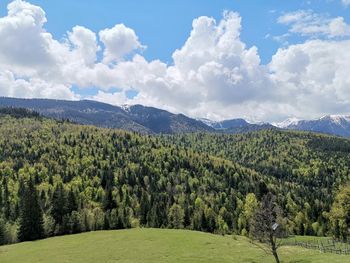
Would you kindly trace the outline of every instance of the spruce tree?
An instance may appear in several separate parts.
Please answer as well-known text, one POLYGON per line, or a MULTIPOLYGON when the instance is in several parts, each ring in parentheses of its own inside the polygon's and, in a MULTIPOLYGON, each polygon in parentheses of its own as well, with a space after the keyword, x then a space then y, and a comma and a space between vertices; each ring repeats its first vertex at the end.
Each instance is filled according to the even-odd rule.
POLYGON ((75 194, 73 190, 74 189, 70 189, 69 193, 68 191, 67 202, 67 211, 65 211, 69 214, 70 214, 74 211, 78 211, 78 205, 76 199, 75 194))
MULTIPOLYGON (((2 187, 0 183, 0 207, 3 207, 2 196, 2 187)), ((1 210, 0 208, 0 212, 1 214, 1 210)))
POLYGON ((52 205, 51 214, 54 219, 56 224, 61 225, 62 225, 64 215, 68 214, 67 213, 67 201, 65 191, 63 185, 61 183, 57 185, 53 194, 52 201, 52 205))
POLYGON ((0 245, 4 245, 5 243, 5 223, 3 219, 1 217, 0 220, 0 245))
POLYGON ((20 213, 20 225, 19 230, 18 237, 20 241, 30 241, 39 239, 44 237, 43 220, 43 216, 41 208, 39 204, 38 195, 32 179, 31 177, 27 186, 24 191, 23 197, 21 198, 20 213))
POLYGON ((4 215, 6 220, 9 220, 10 218, 11 212, 10 197, 9 197, 10 195, 8 187, 7 180, 4 179, 4 196, 3 200, 4 204, 3 203, 4 209, 4 215))
POLYGON ((150 202, 149 197, 146 191, 142 190, 142 193, 140 203, 140 222, 143 226, 147 225, 147 216, 150 209, 150 202))
POLYGON ((104 211, 109 211, 115 208, 116 208, 116 201, 113 199, 112 188, 107 186, 107 188, 105 190, 105 194, 103 202, 103 205, 104 211))

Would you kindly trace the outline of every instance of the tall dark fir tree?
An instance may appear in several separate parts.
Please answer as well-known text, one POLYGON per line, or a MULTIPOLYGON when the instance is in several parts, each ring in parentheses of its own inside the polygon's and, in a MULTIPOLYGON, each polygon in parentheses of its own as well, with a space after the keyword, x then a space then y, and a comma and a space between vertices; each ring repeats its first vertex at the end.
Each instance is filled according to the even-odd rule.
POLYGON ((56 186, 52 199, 52 205, 51 214, 55 221, 56 225, 62 225, 63 219, 64 217, 67 213, 67 202, 66 193, 64 187, 62 183, 60 183, 56 186))
POLYGON ((1 217, 0 219, 0 245, 6 244, 5 243, 5 223, 1 217))
POLYGON ((18 237, 20 241, 30 241, 39 239, 44 237, 43 222, 43 216, 41 208, 39 204, 38 194, 33 181, 31 177, 26 186, 23 195, 21 199, 20 212, 20 225, 19 230, 18 237))

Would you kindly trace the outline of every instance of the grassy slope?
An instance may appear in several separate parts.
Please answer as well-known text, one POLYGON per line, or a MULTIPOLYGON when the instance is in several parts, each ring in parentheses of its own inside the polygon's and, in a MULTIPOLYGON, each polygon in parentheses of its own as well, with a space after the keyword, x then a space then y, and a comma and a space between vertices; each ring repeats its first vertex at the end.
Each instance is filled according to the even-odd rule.
MULTIPOLYGON (((257 262, 268 263, 273 262, 273 258, 251 244, 244 238, 238 236, 236 240, 229 236, 224 237, 210 234, 188 231, 152 229, 135 229, 131 230, 93 232, 54 238, 33 242, 29 242, 0 247, 0 263, 17 262, 61 262, 144 262, 161 263, 174 262, 208 262, 212 263, 239 262, 257 262)), ((300 263, 315 262, 326 262, 339 263, 350 262, 350 257, 330 254, 322 254, 316 251, 303 249, 298 247, 283 247, 280 251, 282 262, 296 262, 300 263)))

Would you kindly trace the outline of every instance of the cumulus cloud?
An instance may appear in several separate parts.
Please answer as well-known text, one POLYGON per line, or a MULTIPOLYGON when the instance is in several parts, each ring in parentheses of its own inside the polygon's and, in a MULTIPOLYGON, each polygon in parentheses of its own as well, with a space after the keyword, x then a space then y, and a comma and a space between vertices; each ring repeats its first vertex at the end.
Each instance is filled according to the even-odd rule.
POLYGON ((68 38, 70 42, 73 47, 74 52, 78 53, 77 54, 77 58, 80 58, 86 66, 93 66, 96 61, 96 54, 99 49, 99 47, 97 43, 96 34, 89 29, 86 28, 81 26, 75 26, 72 30, 72 32, 68 32, 68 38))
MULTIPOLYGON (((164 108, 172 111, 185 113, 194 116, 204 116, 218 118, 247 115, 248 110, 244 106, 258 102, 269 101, 275 97, 277 93, 268 73, 268 68, 260 63, 260 59, 256 47, 247 48, 240 38, 241 24, 241 17, 235 12, 225 12, 222 20, 218 22, 209 17, 199 17, 193 21, 193 27, 189 37, 183 46, 173 53, 173 65, 169 66, 159 61, 148 62, 142 56, 136 55, 131 61, 121 61, 112 67, 104 68, 106 76, 102 79, 109 79, 108 83, 113 83, 124 90, 132 88, 138 90, 138 95, 131 100, 127 98, 126 103, 139 103, 164 108), (237 109, 241 109, 238 113, 237 109)), ((110 101, 103 92, 93 98, 104 101, 110 101)), ((120 102, 120 95, 116 100, 120 102)), ((93 76, 92 72, 86 75, 93 76)), ((116 94, 110 94, 112 98, 116 94)), ((102 75, 98 73, 97 77, 102 75)))
MULTIPOLYGON (((120 83, 119 78, 114 77, 112 69, 102 63, 97 61, 97 52, 101 49, 98 43, 96 33, 82 26, 75 26, 71 31, 67 32, 67 38, 62 41, 55 40, 52 35, 45 30, 46 16, 44 11, 39 7, 22 0, 15 0, 7 6, 8 14, 0 19, 0 64, 0 71, 3 75, 5 72, 11 72, 16 80, 22 80, 27 83, 29 79, 37 79, 47 83, 46 88, 51 87, 52 93, 46 92, 48 98, 55 98, 60 94, 66 99, 72 98, 71 93, 68 97, 66 93, 58 93, 54 90, 58 87, 66 87, 77 86, 81 88, 95 86, 103 88, 107 90, 114 87, 120 83)), ((116 59, 120 59, 137 48, 143 47, 138 41, 134 31, 122 25, 117 25, 113 28, 100 31, 105 48, 104 52, 105 56, 103 61, 113 62, 116 59)), ((41 95, 37 93, 31 97, 41 95)))
POLYGON ((188 114, 193 115, 202 110, 201 115, 210 112, 214 114, 223 113, 225 108, 235 104, 241 104, 247 101, 258 100, 272 96, 272 86, 266 73, 266 67, 261 65, 259 56, 256 47, 247 48, 245 44, 240 40, 241 18, 237 13, 225 12, 222 20, 218 22, 209 17, 199 17, 193 21, 193 27, 189 37, 181 49, 176 50, 173 54, 174 65, 168 67, 155 77, 145 79, 140 83, 135 83, 136 87, 141 87, 139 96, 152 97, 151 103, 157 102, 153 97, 157 97, 163 102, 183 111, 188 114))
POLYGON ((96 33, 82 26, 74 26, 67 34, 65 39, 58 41, 45 29, 46 17, 45 13, 41 8, 20 0, 16 0, 8 5, 8 14, 0 19, 0 96, 76 99, 81 97, 72 91, 72 86, 79 88, 92 87, 98 88, 98 93, 89 98, 117 105, 138 103, 187 114, 194 117, 205 117, 215 119, 242 117, 255 121, 277 121, 291 115, 299 117, 314 117, 329 113, 344 113, 350 111, 350 76, 348 72, 350 65, 350 41, 343 37, 348 34, 348 26, 343 18, 331 18, 318 15, 308 11, 285 14, 278 22, 291 25, 291 32, 314 37, 322 35, 322 39, 314 39, 298 45, 288 45, 278 50, 268 65, 262 64, 256 46, 248 47, 240 38, 242 27, 240 14, 233 12, 224 12, 222 19, 218 21, 211 17, 204 16, 194 19, 190 35, 181 48, 174 51, 172 64, 167 64, 159 60, 148 61, 140 54, 145 47, 139 40, 135 31, 121 24, 96 33), (126 95, 131 89, 137 94, 132 99, 126 95), (97 53, 103 54, 102 59, 97 53))
POLYGON ((272 77, 278 86, 282 87, 293 97, 289 103, 294 107, 294 114, 299 116, 314 117, 320 115, 332 113, 348 113, 350 110, 350 94, 349 90, 350 84, 350 78, 348 71, 350 64, 350 40, 338 41, 330 41, 314 40, 298 45, 292 45, 284 49, 280 49, 273 57, 270 66, 272 77))
POLYGON ((350 25, 346 23, 343 17, 330 18, 327 14, 319 14, 315 13, 311 10, 298 10, 298 11, 287 13, 279 17, 277 21, 281 24, 284 24, 290 26, 290 32, 300 34, 304 36, 320 37, 321 36, 329 38, 344 37, 350 36, 350 25))
POLYGON ((103 61, 107 63, 119 61, 123 59, 127 55, 136 50, 144 48, 139 41, 137 36, 133 29, 127 27, 123 24, 118 24, 112 28, 108 28, 103 30, 99 32, 99 36, 105 47, 104 53, 104 57, 103 61))
MULTIPOLYGON (((140 92, 134 99, 125 99, 125 103, 140 103, 163 108, 177 112, 183 112, 192 116, 204 116, 209 118, 218 119, 233 117, 245 117, 252 120, 267 120, 282 119, 289 115, 309 118, 330 113, 347 113, 350 109, 349 77, 345 74, 350 65, 350 59, 348 58, 350 42, 346 40, 337 41, 321 40, 314 40, 298 45, 291 45, 279 50, 268 65, 262 65, 256 47, 247 48, 240 38, 241 24, 241 17, 236 13, 226 12, 221 22, 209 17, 201 17, 194 20, 191 33, 184 45, 173 53, 173 65, 169 66, 159 61, 149 63, 142 56, 137 56, 131 61, 120 63, 113 69, 115 76, 130 76, 126 79, 119 79, 119 83, 125 83, 125 88, 134 87, 140 92)), ((95 98, 104 101, 108 101, 106 93, 95 98)), ((120 94, 116 100, 120 103, 120 94)))
POLYGON ((44 26, 47 21, 45 13, 41 8, 24 1, 16 0, 7 5, 8 13, 6 17, 0 17, 0 96, 35 98, 79 99, 79 96, 71 91, 71 84, 64 79, 63 74, 63 66, 66 65, 66 59, 71 57, 69 47, 66 43, 61 43, 53 38, 51 34, 44 29, 44 26))
POLYGON ((23 98, 50 98, 61 99, 63 98, 71 100, 76 100, 80 97, 71 91, 69 86, 62 84, 58 84, 47 82, 41 79, 37 78, 33 78, 26 80, 22 78, 17 78, 12 72, 8 71, 0 71, 0 95, 3 96, 23 98))
POLYGON ((57 58, 51 51, 54 46, 54 41, 51 35, 43 30, 42 26, 45 24, 46 20, 45 13, 41 8, 22 1, 17 0, 8 5, 8 15, 4 17, 0 18, 0 58, 1 64, 0 68, 11 70, 20 74, 34 74, 37 72, 45 73, 46 69, 54 66, 57 58))

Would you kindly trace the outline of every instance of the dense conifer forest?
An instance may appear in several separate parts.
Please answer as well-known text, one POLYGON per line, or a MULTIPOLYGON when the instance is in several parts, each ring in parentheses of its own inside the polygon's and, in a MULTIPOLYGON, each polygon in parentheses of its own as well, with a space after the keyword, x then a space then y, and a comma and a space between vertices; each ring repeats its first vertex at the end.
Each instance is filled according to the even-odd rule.
POLYGON ((183 228, 221 234, 232 233, 250 235, 249 222, 262 197, 269 192, 275 195, 283 213, 281 222, 289 234, 331 236, 346 239, 350 214, 344 205, 350 198, 350 190, 346 186, 350 176, 350 140, 311 133, 269 130, 233 135, 200 133, 166 136, 141 135, 136 133, 78 125, 63 121, 60 122, 40 117, 36 113, 6 110, 0 112, 0 238, 1 244, 66 234, 106 229, 120 229, 136 227, 183 228))

